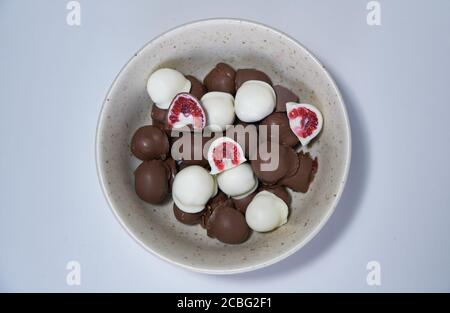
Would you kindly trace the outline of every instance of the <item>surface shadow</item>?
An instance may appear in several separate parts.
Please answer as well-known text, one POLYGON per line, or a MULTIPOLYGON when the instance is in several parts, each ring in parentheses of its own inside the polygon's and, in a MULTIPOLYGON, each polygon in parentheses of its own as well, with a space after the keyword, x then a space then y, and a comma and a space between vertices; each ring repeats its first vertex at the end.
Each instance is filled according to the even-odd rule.
POLYGON ((352 156, 348 179, 342 196, 334 213, 321 231, 307 244, 299 251, 287 258, 271 266, 258 270, 242 274, 225 276, 216 276, 216 279, 223 280, 245 281, 267 279, 273 276, 278 277, 288 275, 299 270, 318 259, 328 250, 339 241, 353 221, 365 193, 370 163, 370 152, 369 141, 367 133, 366 124, 360 111, 361 103, 357 103, 356 98, 350 86, 347 86, 343 80, 339 76, 333 75, 340 90, 347 109, 350 121, 352 137, 352 156))

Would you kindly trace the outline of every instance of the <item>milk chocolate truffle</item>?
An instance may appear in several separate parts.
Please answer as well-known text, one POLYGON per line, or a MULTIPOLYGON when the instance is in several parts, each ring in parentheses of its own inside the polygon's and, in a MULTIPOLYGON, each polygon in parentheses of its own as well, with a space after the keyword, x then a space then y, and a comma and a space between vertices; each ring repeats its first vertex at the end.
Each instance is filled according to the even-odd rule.
POLYGON ((179 221, 184 224, 189 225, 193 225, 198 224, 201 222, 204 211, 203 211, 196 213, 187 213, 178 208, 174 202, 173 207, 173 209, 174 215, 178 221, 179 221))
POLYGON ((291 91, 285 87, 280 85, 277 85, 273 87, 276 94, 276 112, 286 112, 286 103, 289 102, 294 102, 298 103, 300 101, 298 96, 291 91))
POLYGON ((168 176, 169 188, 169 192, 171 192, 174 179, 177 173, 177 169, 176 162, 173 158, 169 157, 164 162, 164 164, 166 168, 168 176))
POLYGON ((167 118, 167 109, 161 109, 156 106, 157 105, 153 105, 151 112, 151 116, 152 120, 154 123, 157 122, 163 125, 164 125, 167 118))
POLYGON ((300 152, 298 155, 299 162, 299 166, 297 170, 294 175, 285 177, 280 180, 279 184, 288 187, 294 191, 299 192, 306 193, 317 169, 317 160, 313 160, 309 154, 310 153, 306 153, 300 152))
POLYGON ((266 186, 268 185, 263 185, 259 187, 257 193, 261 191, 267 191, 272 193, 284 201, 288 206, 289 208, 291 201, 291 197, 285 187, 278 185, 266 186))
POLYGON ((251 165, 256 176, 260 179, 263 184, 270 185, 276 184, 280 179, 291 173, 295 173, 298 169, 299 163, 297 155, 291 147, 284 145, 279 145, 274 142, 264 142, 259 145, 256 159, 251 161, 251 165), (278 154, 275 152, 278 146, 278 154), (276 162, 276 158, 278 158, 278 162, 276 162), (274 149, 272 153, 272 148, 274 149))
POLYGON ((164 159, 169 152, 169 142, 166 134, 162 130, 155 126, 149 125, 150 126, 145 126, 138 129, 133 136, 131 143, 131 150, 134 155, 138 158, 142 160, 159 159, 159 158, 164 159))
POLYGON ((261 121, 260 125, 267 125, 267 136, 268 140, 273 141, 277 141, 277 139, 280 144, 284 144, 292 147, 299 143, 298 137, 293 133, 289 124, 289 120, 286 113, 274 112, 261 121), (276 131, 272 132, 272 126, 275 126, 278 125, 278 138, 276 138, 276 131))
POLYGON ((153 105, 151 112, 152 125, 162 130, 169 138, 171 135, 171 130, 168 128, 167 123, 167 114, 168 110, 158 108, 156 105, 153 105))
POLYGON ((162 160, 152 160, 148 161, 144 161, 134 172, 135 176, 135 190, 138 196, 143 200, 149 203, 154 204, 158 204, 164 201, 168 195, 169 185, 168 180, 167 170, 162 160))
POLYGON ((240 199, 237 199, 233 198, 233 203, 237 210, 238 210, 244 214, 245 214, 247 207, 249 204, 253 199, 257 193, 256 190, 245 197, 240 199))
POLYGON ((215 210, 217 207, 221 206, 229 200, 228 196, 223 192, 219 190, 216 195, 209 200, 206 206, 207 210, 211 211, 211 212, 215 210))
POLYGON ((263 72, 259 70, 253 69, 240 69, 236 71, 235 82, 236 91, 238 89, 239 89, 242 84, 247 81, 252 80, 256 80, 263 81, 269 84, 270 85, 272 85, 272 82, 270 78, 263 72))
POLYGON ((209 200, 206 206, 204 213, 202 217, 201 225, 204 229, 205 228, 208 220, 212 213, 215 209, 221 206, 230 206, 232 205, 232 201, 226 194, 219 190, 218 190, 217 194, 209 200))
POLYGON ((237 244, 242 243, 248 239, 250 235, 250 230, 243 214, 239 211, 230 206, 220 206, 213 211, 207 222, 206 228, 208 236, 215 238, 222 242, 229 244, 237 244))
POLYGON ((235 92, 235 77, 236 73, 232 67, 227 64, 223 63, 218 63, 215 68, 208 73, 203 82, 206 87, 209 91, 220 91, 232 94, 236 93, 235 92))
POLYGON ((186 76, 185 76, 191 83, 191 89, 189 93, 195 96, 197 99, 201 99, 202 97, 207 91, 206 87, 196 78, 194 76, 188 75, 186 76))

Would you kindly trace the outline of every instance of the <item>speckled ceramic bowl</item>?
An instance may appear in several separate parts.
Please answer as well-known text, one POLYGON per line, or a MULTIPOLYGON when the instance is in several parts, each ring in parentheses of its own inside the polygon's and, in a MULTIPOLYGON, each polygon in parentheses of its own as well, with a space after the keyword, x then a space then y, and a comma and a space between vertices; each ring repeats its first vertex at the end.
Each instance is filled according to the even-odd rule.
POLYGON ((96 142, 96 157, 99 179, 109 205, 119 221, 129 234, 145 248, 165 260, 192 270, 207 273, 226 274, 250 271, 272 264, 285 258, 301 248, 322 228, 333 212, 344 188, 350 161, 350 128, 345 106, 335 83, 319 61, 300 44, 285 34, 263 25, 247 21, 228 19, 211 19, 187 24, 167 32, 150 42, 133 57, 120 72, 107 95, 99 117, 96 142), (307 194, 292 193, 293 201, 288 223, 275 231, 265 234, 253 233, 249 241, 239 245, 227 245, 208 237, 200 226, 187 226, 176 221, 173 215, 171 202, 162 206, 149 205, 139 199, 134 190, 133 172, 139 163, 130 153, 130 140, 136 128, 151 123, 149 116, 152 103, 146 91, 146 82, 151 73, 161 67, 169 67, 202 79, 217 62, 226 62, 237 68, 257 68, 267 73, 275 84, 283 84, 298 94, 303 102, 313 103, 322 111, 324 118, 324 127, 319 138, 309 149, 319 160, 319 170, 307 194))

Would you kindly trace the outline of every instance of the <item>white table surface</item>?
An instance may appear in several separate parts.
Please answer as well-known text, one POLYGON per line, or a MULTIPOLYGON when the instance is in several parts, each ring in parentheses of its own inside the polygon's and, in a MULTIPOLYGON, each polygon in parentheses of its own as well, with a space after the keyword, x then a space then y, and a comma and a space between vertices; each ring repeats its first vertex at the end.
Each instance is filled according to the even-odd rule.
POLYGON ((81 0, 81 26, 67 26, 66 21, 66 1, 2 1, 0 8, 0 291, 128 291, 207 292, 394 291, 450 291, 450 206, 449 167, 450 103, 449 98, 450 44, 450 0, 380 1, 382 26, 367 26, 366 0, 328 1, 198 1, 131 1, 81 0), (250 273, 232 276, 211 276, 193 273, 166 263, 145 251, 125 233, 113 216, 102 194, 96 175, 94 155, 94 138, 97 119, 103 98, 116 74, 132 55, 149 40, 166 30, 186 22, 211 17, 235 17, 258 21, 282 30, 300 41, 322 60, 337 81, 347 104, 353 131, 353 156, 349 180, 337 210, 323 230, 302 250, 278 264, 250 273), (81 286, 66 285, 66 263, 76 259, 81 265, 81 286), (373 259, 381 264, 381 286, 368 286, 366 264, 373 259))

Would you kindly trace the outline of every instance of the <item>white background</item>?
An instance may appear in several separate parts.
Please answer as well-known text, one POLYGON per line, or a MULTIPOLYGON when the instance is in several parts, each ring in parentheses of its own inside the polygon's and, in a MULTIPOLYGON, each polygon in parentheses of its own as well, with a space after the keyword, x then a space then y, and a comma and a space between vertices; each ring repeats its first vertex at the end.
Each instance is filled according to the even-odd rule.
POLYGON ((0 291, 164 291, 185 292, 214 291, 219 292, 298 291, 450 291, 450 242, 449 139, 450 1, 381 1, 382 26, 367 26, 366 0, 330 1, 197 1, 132 1, 80 0, 82 26, 72 27, 66 24, 66 1, 2 1, 0 8, 0 291), (302 250, 285 260, 268 268, 241 275, 222 277, 192 273, 161 261, 145 251, 126 234, 112 215, 103 197, 96 175, 94 155, 94 141, 97 118, 104 97, 116 74, 134 53, 155 36, 182 23, 209 17, 239 17, 261 22, 286 32, 308 47, 325 65, 337 81, 347 104, 353 131, 353 157, 348 184, 336 212, 322 231, 302 250), (382 285, 374 288, 366 284, 366 265, 371 259, 381 263, 382 285), (81 265, 81 286, 66 285, 66 262, 77 259, 81 265))

